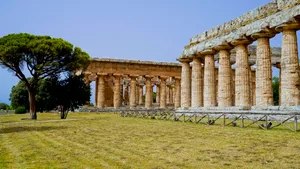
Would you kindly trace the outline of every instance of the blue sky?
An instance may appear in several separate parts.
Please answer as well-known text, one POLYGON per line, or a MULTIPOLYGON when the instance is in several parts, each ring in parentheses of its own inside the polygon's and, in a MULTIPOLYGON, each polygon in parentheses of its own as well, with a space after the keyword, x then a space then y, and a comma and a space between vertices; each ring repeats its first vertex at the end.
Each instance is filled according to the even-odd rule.
MULTIPOLYGON (((12 33, 26 32, 39 35, 49 35, 55 37, 60 37, 80 47, 84 50, 89 53, 91 57, 106 57, 126 59, 132 59, 162 61, 170 61, 175 62, 180 53, 191 37, 208 29, 235 18, 250 10, 267 3, 272 0, 161 0, 50 0, 11 0, 7 1, 2 1, 0 7, 0 17, 1 23, 0 32, 0 36, 12 33)), ((18 80, 13 74, 5 69, 0 68, 0 77, 1 81, 0 96, 0 102, 4 102, 9 103, 9 94, 13 85, 17 84, 18 80)), ((281 38, 278 34, 271 42, 272 46, 280 46, 281 42, 281 38)))

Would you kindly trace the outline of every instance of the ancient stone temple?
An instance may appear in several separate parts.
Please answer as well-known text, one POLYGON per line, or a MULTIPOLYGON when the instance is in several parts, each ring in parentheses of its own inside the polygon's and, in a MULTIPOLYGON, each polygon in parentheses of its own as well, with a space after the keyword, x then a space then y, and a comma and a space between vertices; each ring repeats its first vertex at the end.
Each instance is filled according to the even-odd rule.
POLYGON ((95 104, 97 108, 112 107, 116 108, 125 107, 131 108, 142 107, 149 109, 157 107, 157 108, 178 107, 180 106, 180 95, 181 65, 178 63, 156 62, 131 60, 110 59, 103 58, 101 59, 93 59, 91 63, 85 72, 86 83, 90 83, 92 81, 96 81, 95 104), (154 90, 156 93, 155 99, 153 94, 154 90))
POLYGON ((248 12, 239 17, 191 38, 189 43, 184 49, 181 56, 176 59, 182 63, 181 86, 181 110, 206 109, 217 107, 217 109, 233 109, 238 110, 264 109, 273 108, 272 78, 272 65, 280 69, 280 106, 284 107, 300 105, 300 92, 299 65, 297 37, 296 31, 300 28, 300 0, 274 0, 274 1, 248 12), (282 44, 281 48, 270 48, 270 39, 282 32, 282 44), (256 41, 257 47, 248 46, 256 41), (255 67, 255 72, 251 74, 251 67, 255 67), (217 64, 218 68, 218 74, 214 69, 217 64))

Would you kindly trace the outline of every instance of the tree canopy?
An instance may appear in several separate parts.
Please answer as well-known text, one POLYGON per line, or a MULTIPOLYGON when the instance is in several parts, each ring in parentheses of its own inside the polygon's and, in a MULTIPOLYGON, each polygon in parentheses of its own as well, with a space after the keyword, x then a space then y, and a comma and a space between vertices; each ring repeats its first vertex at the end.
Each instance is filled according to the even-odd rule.
POLYGON ((58 76, 60 74, 67 71, 72 72, 80 69, 84 69, 88 66, 90 59, 89 55, 85 52, 84 52, 79 48, 74 46, 70 43, 60 38, 53 38, 49 36, 43 36, 33 35, 25 33, 20 33, 18 34, 10 34, 0 38, 0 65, 5 68, 14 73, 25 85, 28 92, 29 98, 29 110, 32 119, 36 119, 36 100, 35 95, 37 88, 38 83, 41 79, 58 76), (32 79, 31 81, 28 81, 24 73, 24 69, 27 69, 32 79))

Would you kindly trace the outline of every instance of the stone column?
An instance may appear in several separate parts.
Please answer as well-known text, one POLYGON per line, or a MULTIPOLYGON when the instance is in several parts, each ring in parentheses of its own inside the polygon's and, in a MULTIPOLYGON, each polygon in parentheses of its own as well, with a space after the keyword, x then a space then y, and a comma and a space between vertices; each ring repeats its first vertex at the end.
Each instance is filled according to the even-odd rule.
POLYGON ((256 71, 252 72, 252 79, 251 77, 252 81, 252 105, 255 106, 256 106, 256 72, 254 72, 256 71))
POLYGON ((166 104, 169 105, 170 103, 170 88, 168 84, 166 87, 166 104))
POLYGON ((129 85, 127 85, 129 84, 125 85, 124 97, 124 101, 127 106, 129 102, 129 85))
POLYGON ((160 86, 158 85, 156 85, 156 103, 159 104, 160 104, 160 86))
POLYGON ((174 101, 173 98, 174 92, 173 94, 173 89, 172 85, 169 86, 170 90, 170 104, 172 105, 174 101))
POLYGON ((130 108, 136 107, 136 92, 135 94, 136 90, 136 78, 139 76, 134 75, 130 75, 131 80, 130 81, 130 108))
POLYGON ((221 107, 231 106, 233 105, 232 100, 232 81, 231 72, 232 72, 230 60, 230 54, 228 50, 220 50, 219 55, 219 63, 218 82, 218 106, 221 107))
POLYGON ((160 108, 167 108, 166 101, 166 81, 167 77, 160 77, 161 81, 160 88, 160 108))
POLYGON ((204 107, 211 107, 216 106, 216 88, 215 81, 216 83, 215 76, 215 65, 214 56, 212 55, 207 55, 205 56, 204 73, 204 107))
POLYGON ((114 108, 119 108, 121 105, 121 92, 120 94, 121 90, 121 78, 120 76, 122 75, 116 75, 115 73, 114 77, 115 77, 114 92, 114 108))
POLYGON ((181 60, 182 64, 181 83, 181 107, 184 108, 189 108, 191 105, 191 79, 190 66, 189 61, 185 60, 181 60))
POLYGON ((296 106, 300 105, 300 97, 299 86, 300 82, 299 75, 298 46, 297 41, 297 36, 296 32, 300 27, 298 24, 294 23, 295 24, 284 24, 277 28, 278 31, 282 31, 282 43, 281 66, 281 92, 280 90, 281 96, 280 97, 281 106, 296 106))
POLYGON ((94 95, 95 99, 95 105, 93 106, 97 107, 98 105, 98 79, 100 78, 96 77, 95 86, 95 97, 94 95))
POLYGON ((136 93, 135 91, 136 95, 136 105, 139 105, 139 84, 137 84, 136 87, 136 93))
POLYGON ((250 106, 250 87, 249 82, 250 84, 249 77, 249 71, 248 56, 248 52, 247 45, 242 44, 238 44, 235 48, 236 48, 236 62, 235 81, 235 106, 250 106))
POLYGON ((191 106, 194 107, 200 107, 202 102, 203 102, 203 87, 201 83, 202 69, 202 65, 200 59, 201 58, 195 58, 193 59, 192 68, 192 82, 191 86, 192 90, 191 97, 191 106))
POLYGON ((270 106, 274 105, 273 99, 272 80, 272 69, 271 56, 271 52, 269 38, 273 37, 274 35, 258 33, 251 36, 256 39, 257 39, 257 47, 256 56, 257 54, 256 61, 256 106, 270 106))
POLYGON ((97 79, 98 77, 98 88, 97 103, 98 101, 97 107, 100 108, 104 108, 105 102, 105 83, 104 76, 107 74, 96 74, 98 75, 97 79))
POLYGON ((145 108, 151 108, 153 99, 153 96, 151 88, 152 88, 151 79, 153 77, 146 77, 146 88, 145 103, 145 108))
POLYGON ((143 85, 139 85, 139 105, 143 105, 143 85))
POLYGON ((175 99, 174 104, 175 108, 181 107, 180 106, 180 101, 181 95, 180 97, 181 91, 180 91, 181 89, 180 85, 181 85, 180 79, 179 77, 175 77, 175 99))

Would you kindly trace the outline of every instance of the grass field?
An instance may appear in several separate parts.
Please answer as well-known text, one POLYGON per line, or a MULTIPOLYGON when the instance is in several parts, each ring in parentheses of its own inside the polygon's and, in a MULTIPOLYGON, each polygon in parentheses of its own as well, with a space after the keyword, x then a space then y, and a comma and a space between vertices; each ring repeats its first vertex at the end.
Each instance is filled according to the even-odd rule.
POLYGON ((19 119, 30 115, 6 115, 0 116, 0 168, 94 168, 300 168, 300 133, 279 129, 267 131, 256 128, 245 129, 230 127, 215 126, 167 121, 152 120, 148 119, 122 118, 115 114, 75 113, 69 115, 68 120, 59 120, 59 114, 38 114, 39 121, 23 121, 19 119))

